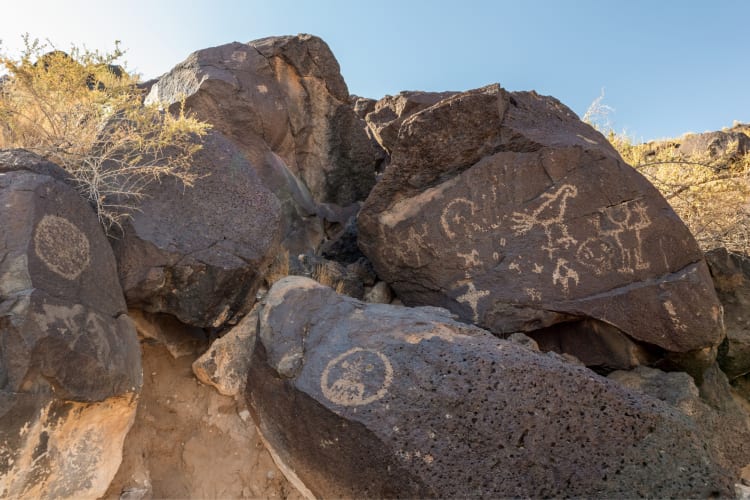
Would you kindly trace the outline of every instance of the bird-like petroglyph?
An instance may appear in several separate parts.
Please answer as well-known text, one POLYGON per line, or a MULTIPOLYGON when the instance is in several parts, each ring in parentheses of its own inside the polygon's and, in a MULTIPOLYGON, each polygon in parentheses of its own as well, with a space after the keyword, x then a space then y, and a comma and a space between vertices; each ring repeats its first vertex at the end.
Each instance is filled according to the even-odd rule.
POLYGON ((541 227, 546 235, 547 243, 543 248, 551 260, 559 249, 567 249, 578 243, 569 233, 565 218, 569 199, 577 197, 578 191, 574 185, 565 184, 555 191, 550 193, 545 193, 541 195, 542 202, 533 210, 525 212, 516 212, 512 215, 513 227, 516 236, 524 235, 537 226, 541 227))
MULTIPOLYGON (((624 202, 604 209, 591 219, 590 236, 580 243, 570 232, 566 218, 570 200, 578 197, 578 189, 572 185, 566 184, 539 197, 541 201, 533 208, 523 212, 514 212, 511 218, 515 235, 524 236, 537 226, 543 230, 546 241, 542 248, 555 267, 552 273, 552 283, 560 287, 567 295, 571 287, 580 283, 579 264, 598 276, 611 272, 630 273, 650 268, 650 263, 643 258, 642 231, 652 224, 645 205, 639 201, 624 202)), ((541 263, 533 263, 533 272, 539 273, 542 268, 541 263)))
POLYGON ((68 280, 76 280, 88 266, 90 261, 90 245, 87 236, 75 225, 65 218, 52 215, 46 215, 38 222, 34 235, 34 251, 37 256, 51 271, 68 280))
POLYGON ((333 403, 343 406, 350 407, 365 405, 372 403, 384 397, 393 379, 393 367, 385 355, 375 350, 356 347, 341 354, 330 361, 325 368, 321 376, 321 389, 324 396, 333 403))

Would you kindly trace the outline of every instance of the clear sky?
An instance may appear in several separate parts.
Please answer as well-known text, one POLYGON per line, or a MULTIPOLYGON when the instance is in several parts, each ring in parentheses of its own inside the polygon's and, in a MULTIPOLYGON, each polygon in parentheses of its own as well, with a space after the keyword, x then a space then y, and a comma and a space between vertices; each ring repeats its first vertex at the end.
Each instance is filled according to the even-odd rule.
POLYGON ((327 41, 337 58, 351 93, 375 98, 405 90, 465 90, 496 82, 511 90, 533 90, 556 97, 581 115, 604 88, 605 102, 615 110, 610 119, 614 128, 642 141, 731 126, 734 120, 750 122, 750 76, 749 49, 750 1, 744 0, 569 0, 487 0, 382 0, 378 1, 338 0, 162 0, 2 0, 0 31, 3 50, 12 52, 19 46, 21 33, 49 39, 63 50, 72 43, 108 50, 118 38, 127 50, 128 69, 141 73, 145 80, 165 72, 195 50, 234 41, 246 42, 264 36, 303 33, 315 34, 327 41))

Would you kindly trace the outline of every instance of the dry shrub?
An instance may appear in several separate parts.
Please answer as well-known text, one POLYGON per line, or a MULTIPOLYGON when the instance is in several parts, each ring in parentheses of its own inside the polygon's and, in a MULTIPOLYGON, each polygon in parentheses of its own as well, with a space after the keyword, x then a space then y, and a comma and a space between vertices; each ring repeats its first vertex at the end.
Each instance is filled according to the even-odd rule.
POLYGON ((281 279, 290 275, 290 257, 288 249, 285 249, 276 255, 276 257, 269 267, 265 275, 265 278, 268 288, 281 279))
POLYGON ((175 116, 154 106, 143 106, 143 92, 137 85, 137 79, 115 64, 124 54, 117 43, 113 52, 107 53, 72 48, 69 52, 50 51, 49 46, 25 36, 25 48, 17 59, 0 53, 0 64, 7 73, 0 86, 0 148, 24 148, 60 165, 72 175, 79 191, 94 207, 105 229, 117 226, 134 210, 147 185, 166 176, 178 178, 186 186, 192 186, 197 177, 190 169, 192 156, 201 148, 200 139, 209 130, 209 125, 188 116, 182 110, 175 116))
MULTIPOLYGON (((616 133, 610 125, 609 116, 614 110, 603 103, 603 92, 591 105, 584 116, 584 120, 605 134, 624 160, 646 177, 658 189, 689 228, 702 249, 706 251, 719 247, 725 247, 731 251, 746 254, 750 253, 750 154, 739 158, 734 154, 712 156, 707 152, 689 157, 682 156, 674 146, 679 140, 636 144, 624 133, 616 133)), ((750 130, 747 126, 735 125, 731 131, 747 134, 750 130)), ((725 149, 729 152, 737 151, 735 145, 729 144, 725 149)))
POLYGON ((704 252, 722 246, 734 252, 747 253, 750 249, 750 156, 746 155, 739 159, 727 157, 710 157, 706 154, 693 156, 687 159, 679 158, 667 140, 662 148, 657 144, 644 144, 633 146, 620 138, 612 141, 623 157, 654 184, 689 228, 704 252))

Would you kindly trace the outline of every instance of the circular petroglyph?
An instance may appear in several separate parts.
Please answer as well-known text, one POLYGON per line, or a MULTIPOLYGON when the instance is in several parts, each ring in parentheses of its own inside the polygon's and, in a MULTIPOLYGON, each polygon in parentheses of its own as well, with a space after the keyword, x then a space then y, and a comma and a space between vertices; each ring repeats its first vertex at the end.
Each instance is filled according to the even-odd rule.
POLYGON ((38 224, 34 235, 35 253, 46 265, 53 272, 69 280, 75 280, 89 264, 90 258, 90 246, 89 241, 85 234, 66 218, 50 215, 45 215, 38 224))
POLYGON ((393 368, 387 357, 381 353, 371 349, 353 348, 336 357, 328 363, 321 376, 321 388, 324 396, 332 402, 342 406, 359 406, 369 404, 384 397, 393 379, 393 368))

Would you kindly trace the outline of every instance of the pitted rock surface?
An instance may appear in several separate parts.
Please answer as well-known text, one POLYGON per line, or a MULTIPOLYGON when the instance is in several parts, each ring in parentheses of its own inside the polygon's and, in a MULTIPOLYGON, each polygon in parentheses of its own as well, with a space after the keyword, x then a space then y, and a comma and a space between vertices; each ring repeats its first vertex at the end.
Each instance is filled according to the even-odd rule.
POLYGON ((467 320, 502 335, 517 331, 528 332, 560 323, 589 318, 607 323, 638 342, 657 346, 669 353, 693 353, 705 350, 697 364, 704 366, 713 362, 710 352, 722 338, 720 309, 703 256, 688 230, 653 186, 622 160, 603 136, 581 121, 559 101, 530 92, 509 93, 496 85, 455 95, 409 117, 402 123, 390 166, 365 203, 358 219, 360 248, 372 262, 379 276, 390 284, 406 305, 434 305, 448 308, 467 320))
POLYGON ((375 182, 375 168, 383 156, 367 135, 365 122, 355 113, 349 101, 348 89, 341 75, 338 63, 326 43, 312 35, 263 38, 244 45, 237 42, 196 52, 163 77, 153 86, 147 101, 179 105, 184 95, 186 107, 240 144, 250 160, 258 164, 262 158, 264 148, 268 148, 280 157, 293 174, 303 180, 316 201, 335 203, 344 206, 365 198, 375 182))
POLYGON ((726 330, 726 338, 719 350, 718 360, 723 371, 731 380, 750 373, 750 259, 742 255, 731 253, 722 248, 710 251, 706 255, 706 259, 709 266, 716 290, 724 310, 724 322, 726 330))
POLYGON ((124 227, 123 235, 113 241, 121 280, 129 306, 147 311, 172 314, 185 324, 202 327, 220 327, 237 313, 246 313, 254 301, 255 291, 262 281, 262 274, 277 251, 282 237, 283 227, 280 201, 261 181, 254 168, 234 144, 214 130, 205 138, 202 149, 193 159, 193 170, 201 176, 192 187, 186 188, 179 181, 168 179, 148 185, 145 197, 124 227))
POLYGON ((0 362, 0 496, 98 496, 104 492, 116 469, 122 441, 132 422, 136 397, 142 382, 139 348, 133 323, 128 317, 112 250, 92 209, 66 182, 67 176, 60 168, 25 151, 12 150, 0 152, 0 270, 0 331, 2 338, 0 362))
POLYGON ((707 444, 728 468, 736 471, 736 478, 741 469, 750 463, 750 450, 746 445, 750 437, 750 415, 734 400, 728 381, 717 365, 713 365, 706 373, 700 388, 696 387, 693 379, 685 372, 665 372, 644 366, 640 366, 630 371, 615 371, 607 377, 632 390, 638 391, 663 401, 677 409, 700 426, 704 433, 712 438, 707 444))
POLYGON ((490 497, 700 497, 714 494, 731 496, 734 477, 706 443, 708 437, 684 414, 657 399, 628 390, 580 366, 563 362, 558 355, 544 354, 451 319, 447 311, 436 308, 407 308, 365 303, 339 295, 307 278, 289 277, 274 284, 259 312, 258 339, 248 379, 247 397, 254 419, 273 450, 317 497, 490 497))

